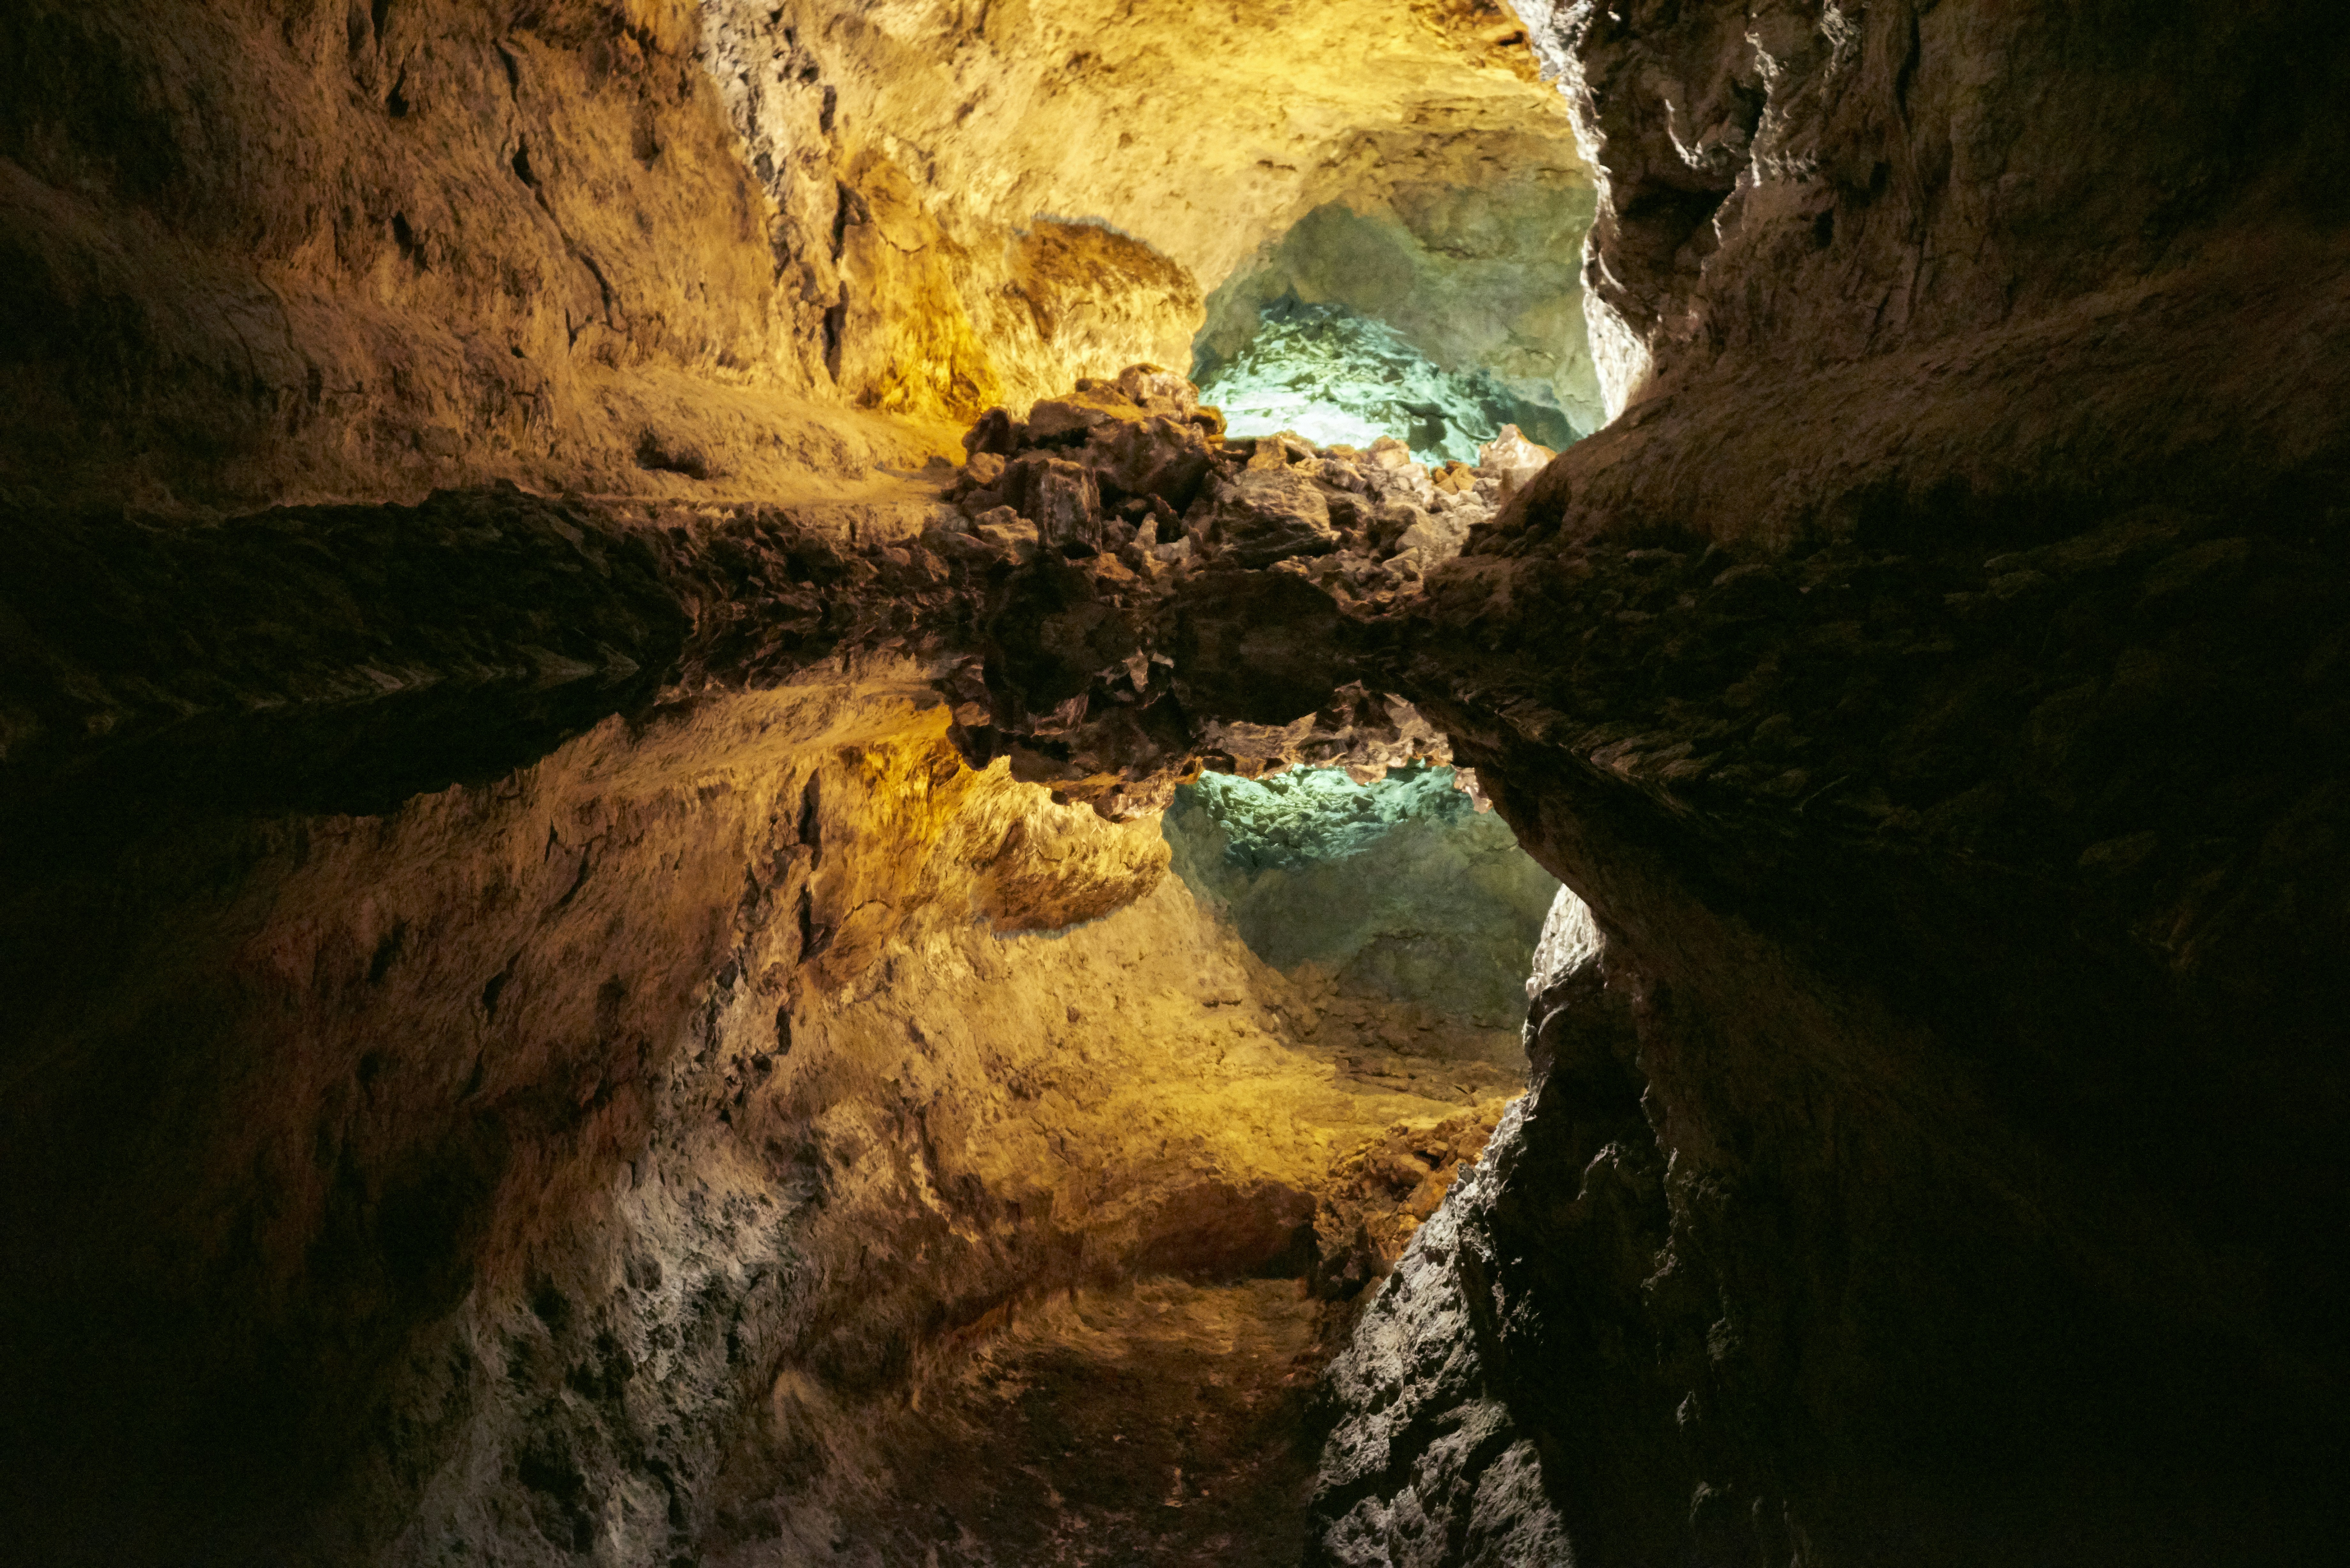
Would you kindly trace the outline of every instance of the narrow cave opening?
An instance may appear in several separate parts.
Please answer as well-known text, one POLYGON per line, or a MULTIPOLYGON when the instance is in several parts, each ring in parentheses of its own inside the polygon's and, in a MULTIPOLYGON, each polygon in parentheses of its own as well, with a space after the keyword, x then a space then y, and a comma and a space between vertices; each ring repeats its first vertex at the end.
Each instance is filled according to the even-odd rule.
POLYGON ((1413 1083, 1424 1072, 1466 1099, 1505 1083, 1523 1087, 1523 981, 1541 927, 1559 887, 1477 794, 1471 775, 1422 762, 1359 781, 1345 767, 1299 767, 1255 779, 1211 772, 1178 791, 1164 821, 1174 871, 1201 903, 1230 922, 1248 949, 1311 1002, 1313 1026, 1347 1030, 1357 1064, 1413 1083))

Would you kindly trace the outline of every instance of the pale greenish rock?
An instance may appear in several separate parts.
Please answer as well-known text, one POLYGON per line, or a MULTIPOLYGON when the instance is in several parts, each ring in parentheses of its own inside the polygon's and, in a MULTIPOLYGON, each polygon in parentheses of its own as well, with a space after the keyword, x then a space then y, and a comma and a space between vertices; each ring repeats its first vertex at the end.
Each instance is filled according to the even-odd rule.
POLYGON ((1283 301, 1271 307, 1237 358, 1210 373, 1200 395, 1222 412, 1230 436, 1260 436, 1288 431, 1320 444, 1366 448, 1384 435, 1404 440, 1418 461, 1434 465, 1453 458, 1471 462, 1504 424, 1514 424, 1545 444, 1565 445, 1578 434, 1558 411, 1515 397, 1487 372, 1449 373, 1429 361, 1391 327, 1338 306, 1283 301))
POLYGON ((1508 826, 1494 813, 1479 813, 1446 768, 1411 768, 1363 786, 1340 769, 1295 769, 1257 781, 1211 774, 1180 791, 1163 821, 1175 870, 1199 898, 1227 915, 1256 956, 1284 972, 1312 962, 1333 971, 1342 993, 1416 1002, 1484 1028, 1508 1023, 1523 1011, 1523 979, 1558 884, 1520 848, 1508 826))

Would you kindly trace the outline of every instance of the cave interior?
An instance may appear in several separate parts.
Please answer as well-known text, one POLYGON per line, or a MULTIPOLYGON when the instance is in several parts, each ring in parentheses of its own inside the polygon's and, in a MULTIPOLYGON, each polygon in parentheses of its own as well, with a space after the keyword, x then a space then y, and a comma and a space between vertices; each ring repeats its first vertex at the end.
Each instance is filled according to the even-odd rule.
POLYGON ((688 1568, 2303 1568, 2340 1557, 2350 1413, 2350 29, 2331 5, 1662 0, 12 0, 0 26, 0 1537, 24 1563, 688 1568))

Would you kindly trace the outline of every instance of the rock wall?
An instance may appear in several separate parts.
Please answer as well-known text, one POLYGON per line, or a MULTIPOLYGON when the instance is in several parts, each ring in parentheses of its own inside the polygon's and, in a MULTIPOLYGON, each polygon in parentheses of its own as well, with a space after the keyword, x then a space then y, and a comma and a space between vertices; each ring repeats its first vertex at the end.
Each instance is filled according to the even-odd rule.
POLYGON ((1635 1449, 1588 1440, 1590 1410, 1647 1404, 1641 1286, 1659 1264, 1663 1172, 1639 1112, 1630 1006, 1603 981, 1604 945, 1582 901, 1562 889, 1551 910, 1526 990, 1534 1000, 1524 1025, 1535 1083, 1506 1113, 1472 1168, 1464 1170, 1432 1220, 1417 1232, 1326 1377, 1334 1422, 1318 1472, 1310 1563, 1431 1565, 1670 1561, 1679 1543, 1592 1531, 1592 1505, 1621 1511, 1631 1494, 1675 1491, 1670 1445, 1635 1449))
POLYGON ((220 7, 29 5, 11 9, 0 157, 11 277, 5 375, 19 417, 0 481, 23 493, 128 501, 151 513, 354 496, 417 498, 434 486, 502 476, 548 490, 681 493, 717 479, 728 493, 804 492, 811 472, 836 478, 922 456, 923 434, 834 412, 818 351, 775 306, 793 283, 777 275, 765 198, 745 171, 698 49, 694 14, 671 5, 556 4, 515 16, 429 0, 348 8, 253 4, 220 7))
POLYGON ((1544 1084, 1402 1266, 1335 1384, 1340 1438, 1325 1456, 1322 1552, 1342 1562, 1507 1561, 1562 1534, 1578 1561, 1734 1563, 2283 1563, 2324 1549, 2311 1488, 2342 1461, 2340 1293, 2344 1140, 2338 884, 2341 537, 2341 206, 2325 168, 2341 131, 2293 87, 2342 46, 2314 9, 2198 20, 2123 5, 1981 16, 1945 6, 1788 7, 1752 19, 1686 8, 1560 5, 1535 18, 1536 43, 1563 75, 1602 187, 1586 282, 1619 419, 1552 463, 1413 601, 1383 680, 1446 731, 1528 847, 1588 903, 1607 938, 1606 990, 1630 1016, 1607 1073, 1544 1084), (2196 51, 2213 78, 2191 108, 2162 85, 2174 49, 2196 51))

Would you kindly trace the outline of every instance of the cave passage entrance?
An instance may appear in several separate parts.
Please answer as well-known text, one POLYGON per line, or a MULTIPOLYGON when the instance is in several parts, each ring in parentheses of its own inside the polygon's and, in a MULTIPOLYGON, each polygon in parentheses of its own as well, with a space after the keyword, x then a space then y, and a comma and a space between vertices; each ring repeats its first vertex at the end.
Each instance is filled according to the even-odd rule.
POLYGON ((1319 444, 1367 448, 1381 435, 1404 440, 1420 462, 1468 462, 1508 423, 1539 444, 1559 451, 1605 421, 1603 402, 1590 357, 1581 304, 1579 254, 1592 218, 1591 192, 1551 171, 1531 171, 1485 190, 1405 187, 1364 212, 1339 202, 1315 208, 1210 296, 1191 375, 1238 437, 1290 431, 1319 444))

